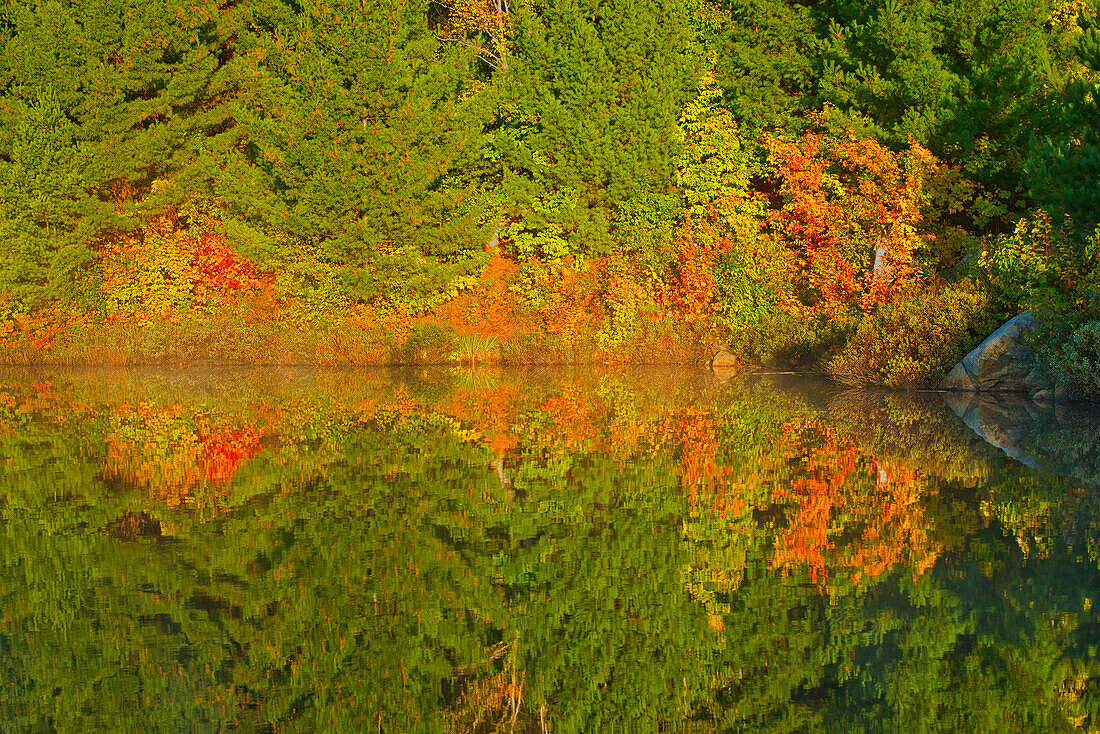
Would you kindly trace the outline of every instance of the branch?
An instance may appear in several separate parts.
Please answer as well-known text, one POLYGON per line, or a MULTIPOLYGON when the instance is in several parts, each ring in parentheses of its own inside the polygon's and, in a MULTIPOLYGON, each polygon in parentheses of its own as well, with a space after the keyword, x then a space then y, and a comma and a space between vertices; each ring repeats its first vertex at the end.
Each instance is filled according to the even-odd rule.
POLYGON ((503 62, 499 56, 481 46, 472 43, 461 38, 449 37, 440 37, 439 40, 445 42, 454 42, 477 51, 484 61, 496 70, 500 70, 500 66, 503 62))

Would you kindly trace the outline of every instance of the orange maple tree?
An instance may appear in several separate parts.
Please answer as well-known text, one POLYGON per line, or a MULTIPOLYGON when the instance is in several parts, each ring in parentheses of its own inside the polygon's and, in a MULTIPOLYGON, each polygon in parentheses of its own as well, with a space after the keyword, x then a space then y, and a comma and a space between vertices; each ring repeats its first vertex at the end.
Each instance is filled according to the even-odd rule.
POLYGON ((893 299, 920 281, 922 274, 913 252, 929 241, 924 224, 926 184, 941 166, 934 156, 915 141, 899 154, 869 138, 858 138, 850 132, 827 134, 810 130, 794 141, 766 138, 781 208, 771 215, 772 226, 796 255, 783 296, 787 310, 798 313, 829 313, 852 307, 868 309, 893 299))

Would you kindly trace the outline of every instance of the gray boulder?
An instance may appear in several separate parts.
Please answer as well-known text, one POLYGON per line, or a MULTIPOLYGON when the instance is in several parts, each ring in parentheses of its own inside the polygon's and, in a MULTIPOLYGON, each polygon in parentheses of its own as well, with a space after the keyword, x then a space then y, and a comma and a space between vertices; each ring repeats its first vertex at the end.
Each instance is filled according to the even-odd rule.
POLYGON ((945 401, 974 433, 1015 460, 1030 466, 1035 464, 1035 458, 1021 445, 1028 434, 1028 430, 1036 420, 1036 407, 1033 403, 1013 398, 1001 398, 991 395, 972 394, 968 396, 946 396, 945 401))
POLYGON ((1033 372, 1029 351, 1020 339, 1021 335, 1035 324, 1030 312, 1023 312, 1005 323, 970 353, 948 373, 942 384, 943 389, 956 391, 1034 394, 1051 387, 1042 383, 1033 372))

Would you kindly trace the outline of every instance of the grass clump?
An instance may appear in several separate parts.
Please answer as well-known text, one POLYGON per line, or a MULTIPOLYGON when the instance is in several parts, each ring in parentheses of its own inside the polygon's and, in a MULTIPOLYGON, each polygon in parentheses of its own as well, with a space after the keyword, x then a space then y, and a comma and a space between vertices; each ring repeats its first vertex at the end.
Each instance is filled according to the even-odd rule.
POLYGON ((498 339, 490 335, 472 334, 466 334, 457 337, 454 343, 452 358, 462 364, 476 365, 500 361, 501 348, 498 339))

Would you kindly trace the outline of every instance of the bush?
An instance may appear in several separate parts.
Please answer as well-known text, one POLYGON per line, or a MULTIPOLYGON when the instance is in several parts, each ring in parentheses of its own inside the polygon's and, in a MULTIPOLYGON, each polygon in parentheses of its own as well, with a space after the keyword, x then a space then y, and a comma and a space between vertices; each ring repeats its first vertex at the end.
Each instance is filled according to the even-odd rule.
POLYGON ((827 364, 828 372, 837 380, 850 385, 883 385, 902 388, 929 386, 938 383, 947 371, 988 334, 997 323, 991 316, 989 298, 966 280, 956 284, 917 292, 903 299, 885 305, 864 317, 847 346, 827 364))
POLYGON ((392 364, 405 365, 444 364, 450 361, 453 357, 458 336, 454 329, 448 326, 428 322, 413 326, 407 340, 392 351, 388 361, 392 364))
POLYGON ((731 330, 728 339, 729 348, 749 361, 782 369, 820 368, 826 361, 829 353, 837 349, 849 339, 857 326, 857 312, 853 310, 842 311, 832 316, 819 315, 811 316, 791 314, 781 310, 761 315, 754 323, 740 324, 731 330))
POLYGON ((982 252, 978 259, 978 265, 986 274, 996 298, 1007 312, 1013 312, 1032 308, 1055 291, 1059 274, 1058 270, 1050 255, 1057 249, 1060 239, 1049 218, 1045 213, 1039 212, 1033 220, 1022 218, 1018 221, 1012 234, 999 237, 987 244, 988 249, 982 252))
POLYGON ((1075 330, 1066 342, 1040 351, 1040 365, 1046 374, 1065 387, 1068 392, 1076 397, 1093 400, 1100 399, 1100 321, 1093 320, 1086 323, 1075 330))

